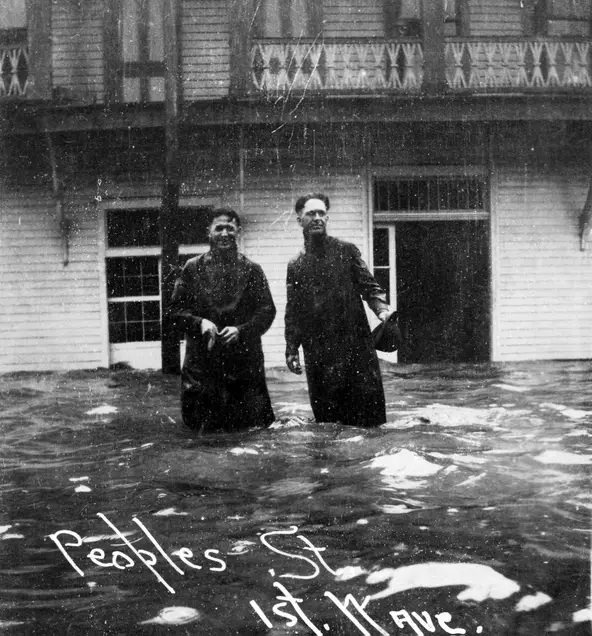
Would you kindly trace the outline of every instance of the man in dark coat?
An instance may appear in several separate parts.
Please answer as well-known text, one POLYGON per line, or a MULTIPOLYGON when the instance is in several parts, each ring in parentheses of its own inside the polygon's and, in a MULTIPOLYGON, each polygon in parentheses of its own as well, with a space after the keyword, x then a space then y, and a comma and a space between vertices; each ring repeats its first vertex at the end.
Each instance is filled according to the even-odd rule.
POLYGON ((378 426, 386 421, 384 392, 376 352, 362 301, 363 299, 383 322, 393 313, 386 301, 386 295, 368 270, 356 246, 326 235, 329 200, 324 194, 309 194, 297 200, 295 207, 298 222, 303 229, 305 250, 287 265, 287 301, 285 317, 286 361, 288 368, 296 374, 302 373, 298 349, 303 348, 310 399, 316 422, 328 421, 360 426, 378 426))
POLYGON ((221 208, 213 211, 208 233, 211 251, 187 261, 176 283, 171 303, 171 310, 177 324, 186 333, 186 350, 182 373, 182 414, 184 423, 200 432, 237 430, 253 426, 267 426, 275 419, 266 385, 261 337, 271 326, 276 312, 267 281, 261 267, 237 251, 237 239, 240 229, 240 218, 234 210, 221 208))

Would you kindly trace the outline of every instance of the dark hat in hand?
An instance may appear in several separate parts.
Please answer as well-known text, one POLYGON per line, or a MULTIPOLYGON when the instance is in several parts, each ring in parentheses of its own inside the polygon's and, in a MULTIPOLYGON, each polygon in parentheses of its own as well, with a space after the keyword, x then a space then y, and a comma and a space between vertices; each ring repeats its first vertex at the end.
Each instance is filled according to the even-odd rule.
POLYGON ((380 351, 387 352, 393 352, 397 350, 401 343, 402 339, 400 330, 398 326, 398 317, 397 312, 393 312, 385 321, 380 323, 372 332, 375 348, 380 351))

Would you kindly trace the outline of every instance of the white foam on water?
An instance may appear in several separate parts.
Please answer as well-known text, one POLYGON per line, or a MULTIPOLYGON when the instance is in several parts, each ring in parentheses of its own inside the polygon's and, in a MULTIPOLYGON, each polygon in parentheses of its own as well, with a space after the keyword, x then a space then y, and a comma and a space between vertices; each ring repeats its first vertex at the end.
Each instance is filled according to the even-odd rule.
POLYGON ((359 435, 357 436, 356 436, 349 438, 338 440, 340 442, 349 442, 351 443, 356 442, 360 442, 364 440, 363 436, 359 435))
POLYGON ((177 511, 176 508, 172 507, 171 508, 163 509, 153 513, 153 516, 187 516, 188 514, 187 512, 177 511))
POLYGON ((136 447, 126 447, 121 449, 121 452, 130 452, 136 450, 136 447))
POLYGON ((259 453, 256 449, 248 448, 236 447, 232 449, 229 452, 236 455, 246 454, 255 455, 259 454, 259 453))
MULTIPOLYGON (((402 419, 382 425, 387 428, 407 428, 422 425, 426 425, 446 427, 483 426, 494 428, 508 416, 508 410, 502 407, 480 409, 468 407, 462 407, 436 403, 424 407, 402 413, 402 419)), ((512 411, 513 416, 532 413, 530 411, 518 411, 512 411)))
POLYGON ((302 426, 306 424, 306 420, 297 416, 293 416, 286 421, 282 421, 278 420, 272 423, 269 427, 269 429, 278 429, 293 428, 302 426))
POLYGON ((380 510, 386 514, 406 514, 417 511, 417 509, 408 507, 404 504, 387 504, 379 506, 380 510))
POLYGON ((572 620, 577 623, 581 622, 592 621, 592 608, 585 608, 577 611, 572 614, 572 620))
POLYGON ((227 554, 237 555, 246 553, 250 551, 250 546, 256 545, 256 543, 252 541, 248 540, 240 540, 235 542, 231 548, 231 550, 227 554))
POLYGON ((86 412, 87 415, 103 415, 110 414, 118 412, 118 408, 113 406, 107 405, 102 405, 104 406, 97 407, 86 412))
POLYGON ((357 525, 368 525, 369 523, 368 519, 367 519, 361 518, 363 519, 358 519, 356 522, 357 525))
POLYGON ((339 568, 334 572, 336 573, 335 580, 339 582, 347 581, 359 576, 367 573, 366 570, 359 566, 344 566, 346 567, 339 568))
POLYGON ((69 478, 69 481, 74 482, 88 481, 90 477, 86 476, 81 476, 83 477, 73 477, 69 478))
POLYGON ((584 429, 577 429, 565 434, 565 437, 588 437, 592 436, 592 434, 588 431, 584 429))
POLYGON ((1 535, 0 539, 2 540, 23 539, 24 537, 25 536, 19 533, 5 533, 1 535))
POLYGON ((520 587, 516 582, 503 576, 488 566, 468 563, 447 563, 429 562, 394 568, 386 568, 373 572, 367 577, 366 582, 371 585, 382 583, 387 583, 386 588, 368 597, 369 601, 384 598, 403 591, 419 588, 436 588, 452 586, 462 586, 466 587, 456 596, 460 600, 472 600, 480 602, 490 599, 504 599, 519 591, 520 587))
POLYGON ((492 386, 508 391, 512 392, 516 392, 520 393, 527 392, 532 389, 528 387, 512 385, 508 384, 501 383, 499 384, 493 384, 492 386))
POLYGON ((584 455, 558 450, 546 450, 536 457, 534 459, 540 463, 547 464, 578 465, 587 465, 592 464, 592 455, 584 455))
POLYGON ((516 605, 514 609, 518 612, 525 612, 532 611, 552 601, 552 598, 546 594, 542 592, 538 592, 533 595, 527 595, 520 599, 520 600, 516 605))
POLYGON ((200 614, 196 609, 182 606, 171 606, 161 610, 157 616, 151 619, 139 623, 140 625, 145 624, 176 625, 181 625, 193 622, 200 618, 200 614))
POLYGON ((479 481, 484 477, 485 477, 487 473, 481 473, 479 474, 469 478, 464 481, 456 485, 458 486, 464 486, 471 485, 479 481))
POLYGON ((27 623, 20 621, 0 620, 0 628, 9 628, 24 625, 27 623))
POLYGON ((13 527, 11 523, 10 525, 6 525, 0 526, 0 535, 5 533, 12 527, 13 527))
POLYGON ((449 459, 458 463, 477 464, 483 464, 487 463, 488 459, 481 457, 477 457, 469 455, 453 454, 446 454, 438 452, 431 452, 428 456, 440 459, 449 459))
POLYGON ((146 448, 150 447, 154 445, 154 442, 149 442, 151 443, 146 443, 141 445, 140 448, 146 448))
POLYGON ((80 485, 75 488, 75 492, 79 493, 84 492, 91 492, 91 488, 85 485, 80 485))
POLYGON ((433 475, 441 470, 441 466, 429 462, 417 454, 406 449, 403 449, 393 454, 377 456, 370 463, 371 468, 380 468, 383 475, 390 475, 401 478, 406 477, 421 477, 433 475))
MULTIPOLYGON (((109 535, 103 534, 99 535, 86 536, 82 538, 82 543, 93 543, 101 541, 108 541, 117 540, 122 537, 118 535, 109 535)), ((132 536, 136 531, 127 531, 120 534, 125 537, 132 536)))
POLYGON ((571 419, 582 419, 592 414, 590 411, 586 411, 575 409, 566 408, 561 413, 565 416, 571 419))
POLYGON ((570 408, 564 405, 553 403, 543 403, 539 406, 542 408, 552 409, 559 412, 566 417, 573 419, 582 419, 592 414, 592 412, 583 410, 570 408))

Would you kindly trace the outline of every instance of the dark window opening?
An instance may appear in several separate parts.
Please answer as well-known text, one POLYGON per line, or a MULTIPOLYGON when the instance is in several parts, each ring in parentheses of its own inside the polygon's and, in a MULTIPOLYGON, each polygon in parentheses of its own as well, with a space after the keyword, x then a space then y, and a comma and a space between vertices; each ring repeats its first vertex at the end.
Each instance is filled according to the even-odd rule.
POLYGON ((536 34, 554 36, 564 36, 587 37, 591 35, 592 11, 592 0, 539 0, 534 7, 534 29, 536 34))
POLYGON ((257 1, 255 20, 255 36, 261 38, 292 38, 313 37, 317 36, 320 30, 320 21, 318 12, 319 0, 262 0, 257 1))
POLYGON ((472 177, 460 178, 454 177, 436 176, 422 179, 410 178, 402 178, 394 180, 375 182, 375 204, 377 212, 431 212, 451 210, 484 210, 484 185, 479 179, 472 177))

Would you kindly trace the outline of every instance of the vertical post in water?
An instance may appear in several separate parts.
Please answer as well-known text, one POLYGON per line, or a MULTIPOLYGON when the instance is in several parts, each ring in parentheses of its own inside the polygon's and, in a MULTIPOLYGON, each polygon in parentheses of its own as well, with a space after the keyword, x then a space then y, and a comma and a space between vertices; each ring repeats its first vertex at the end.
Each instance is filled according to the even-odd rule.
POLYGON ((162 201, 159 220, 161 244, 161 280, 162 326, 161 340, 162 346, 162 373, 177 373, 179 369, 179 340, 170 313, 169 308, 178 266, 178 209, 180 185, 179 166, 179 144, 178 135, 180 92, 178 34, 178 0, 163 0, 163 20, 165 81, 165 148, 162 201))

